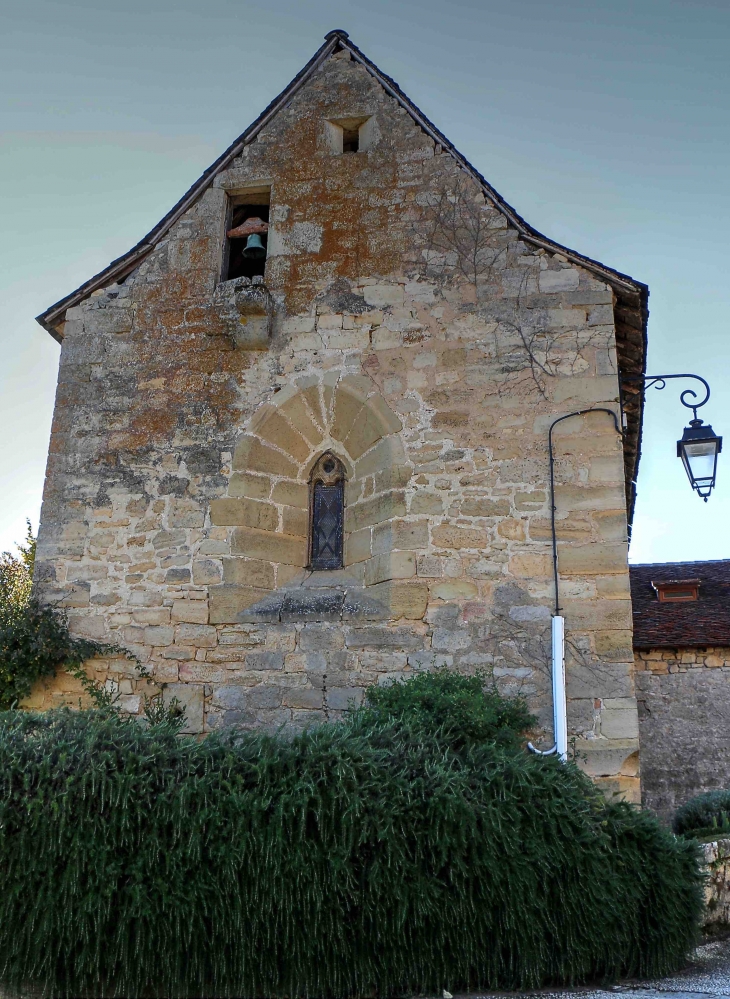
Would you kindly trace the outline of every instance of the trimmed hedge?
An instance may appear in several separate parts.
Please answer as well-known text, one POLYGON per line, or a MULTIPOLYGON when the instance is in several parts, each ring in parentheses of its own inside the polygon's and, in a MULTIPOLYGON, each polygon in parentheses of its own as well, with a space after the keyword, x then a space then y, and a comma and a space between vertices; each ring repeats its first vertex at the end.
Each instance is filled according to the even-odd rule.
POLYGON ((169 723, 142 726, 106 712, 6 713, 0 716, 0 981, 13 989, 30 982, 55 995, 266 996, 382 996, 473 989, 510 989, 664 974, 680 966, 694 943, 702 902, 696 845, 676 839, 648 815, 622 803, 607 803, 574 765, 529 755, 513 744, 528 715, 523 708, 480 689, 480 682, 441 673, 413 681, 390 694, 373 692, 366 707, 340 723, 314 728, 292 738, 241 732, 198 740, 177 736, 169 723), (469 724, 459 729, 457 707, 467 691, 478 701, 469 724), (445 698, 456 708, 440 717, 445 698))
POLYGON ((720 836, 730 836, 730 790, 716 790, 696 796, 676 810, 673 822, 674 833, 699 838, 706 838, 713 835, 720 836))

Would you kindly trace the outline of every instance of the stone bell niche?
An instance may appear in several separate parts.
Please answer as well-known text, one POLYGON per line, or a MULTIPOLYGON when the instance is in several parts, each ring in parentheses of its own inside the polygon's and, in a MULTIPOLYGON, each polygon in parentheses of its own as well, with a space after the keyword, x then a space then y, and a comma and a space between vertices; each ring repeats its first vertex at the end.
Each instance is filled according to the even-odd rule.
POLYGON ((428 545, 426 522, 406 520, 405 488, 411 477, 400 438, 401 420, 388 406, 369 377, 329 372, 300 378, 282 390, 256 412, 235 450, 227 497, 211 502, 211 523, 229 528, 230 554, 224 561, 223 584, 211 588, 211 624, 300 620, 385 620, 401 617, 419 619, 425 613, 427 588, 415 579, 416 551, 428 545))

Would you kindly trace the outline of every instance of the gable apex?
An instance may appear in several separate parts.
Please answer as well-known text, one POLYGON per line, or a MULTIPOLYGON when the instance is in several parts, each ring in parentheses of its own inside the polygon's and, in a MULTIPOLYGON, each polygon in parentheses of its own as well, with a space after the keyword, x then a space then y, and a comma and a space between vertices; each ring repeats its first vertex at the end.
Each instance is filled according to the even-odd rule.
POLYGON ((393 79, 386 75, 352 42, 344 29, 333 29, 327 33, 323 44, 283 91, 275 98, 259 116, 204 172, 160 222, 133 247, 83 284, 35 318, 60 343, 64 337, 56 327, 62 322, 65 310, 78 304, 98 289, 126 276, 145 258, 197 199, 276 115, 321 67, 326 60, 339 51, 346 50, 410 116, 413 120, 446 153, 452 156, 458 164, 481 188, 491 203, 526 240, 551 252, 560 252, 569 260, 586 268, 611 285, 618 294, 630 295, 634 311, 638 311, 636 326, 644 330, 646 325, 648 290, 647 286, 624 274, 551 240, 529 225, 499 194, 489 183, 407 96, 393 79))

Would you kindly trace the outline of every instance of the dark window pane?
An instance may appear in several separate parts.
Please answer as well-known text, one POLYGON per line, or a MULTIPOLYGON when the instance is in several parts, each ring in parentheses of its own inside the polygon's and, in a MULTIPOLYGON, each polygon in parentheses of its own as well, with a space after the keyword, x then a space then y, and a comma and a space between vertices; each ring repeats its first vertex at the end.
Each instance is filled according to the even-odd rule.
POLYGON ((320 482, 314 484, 313 495, 311 567, 314 570, 337 569, 343 566, 343 544, 344 482, 341 480, 333 485, 326 485, 320 482))

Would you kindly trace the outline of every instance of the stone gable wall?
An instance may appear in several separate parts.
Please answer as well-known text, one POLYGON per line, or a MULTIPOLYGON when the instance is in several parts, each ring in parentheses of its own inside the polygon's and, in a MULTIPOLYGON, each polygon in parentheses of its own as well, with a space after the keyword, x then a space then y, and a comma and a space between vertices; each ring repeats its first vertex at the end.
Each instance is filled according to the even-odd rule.
POLYGON ((719 647, 636 650, 636 677, 642 756, 642 801, 669 823, 677 807, 696 795, 706 791, 730 788, 730 647, 719 647))
MULTIPOLYGON (((551 736, 549 632, 552 602, 547 431, 555 417, 593 405, 618 408, 612 291, 588 272, 521 240, 460 169, 360 67, 342 53, 330 60, 213 184, 126 281, 95 293, 66 317, 38 552, 37 590, 67 607, 74 632, 128 646, 149 667, 154 681, 187 704, 190 731, 206 731, 220 724, 297 725, 336 716, 367 687, 441 663, 463 670, 487 669, 505 692, 527 695, 548 743, 551 736), (308 471, 327 448, 339 456, 347 469, 345 568, 332 574, 307 571, 308 471), (265 280, 221 282, 228 195, 271 187, 271 226, 265 280), (371 115, 369 151, 338 156, 332 152, 326 126, 329 119, 371 115)), ((638 767, 622 448, 609 417, 596 413, 564 422, 556 431, 556 496, 562 599, 567 624, 569 725, 585 767, 609 787, 637 797, 638 767)), ((118 690, 122 707, 136 713, 148 684, 122 659, 90 663, 98 678, 118 690)), ((62 676, 34 691, 29 707, 78 700, 76 682, 62 676)))

